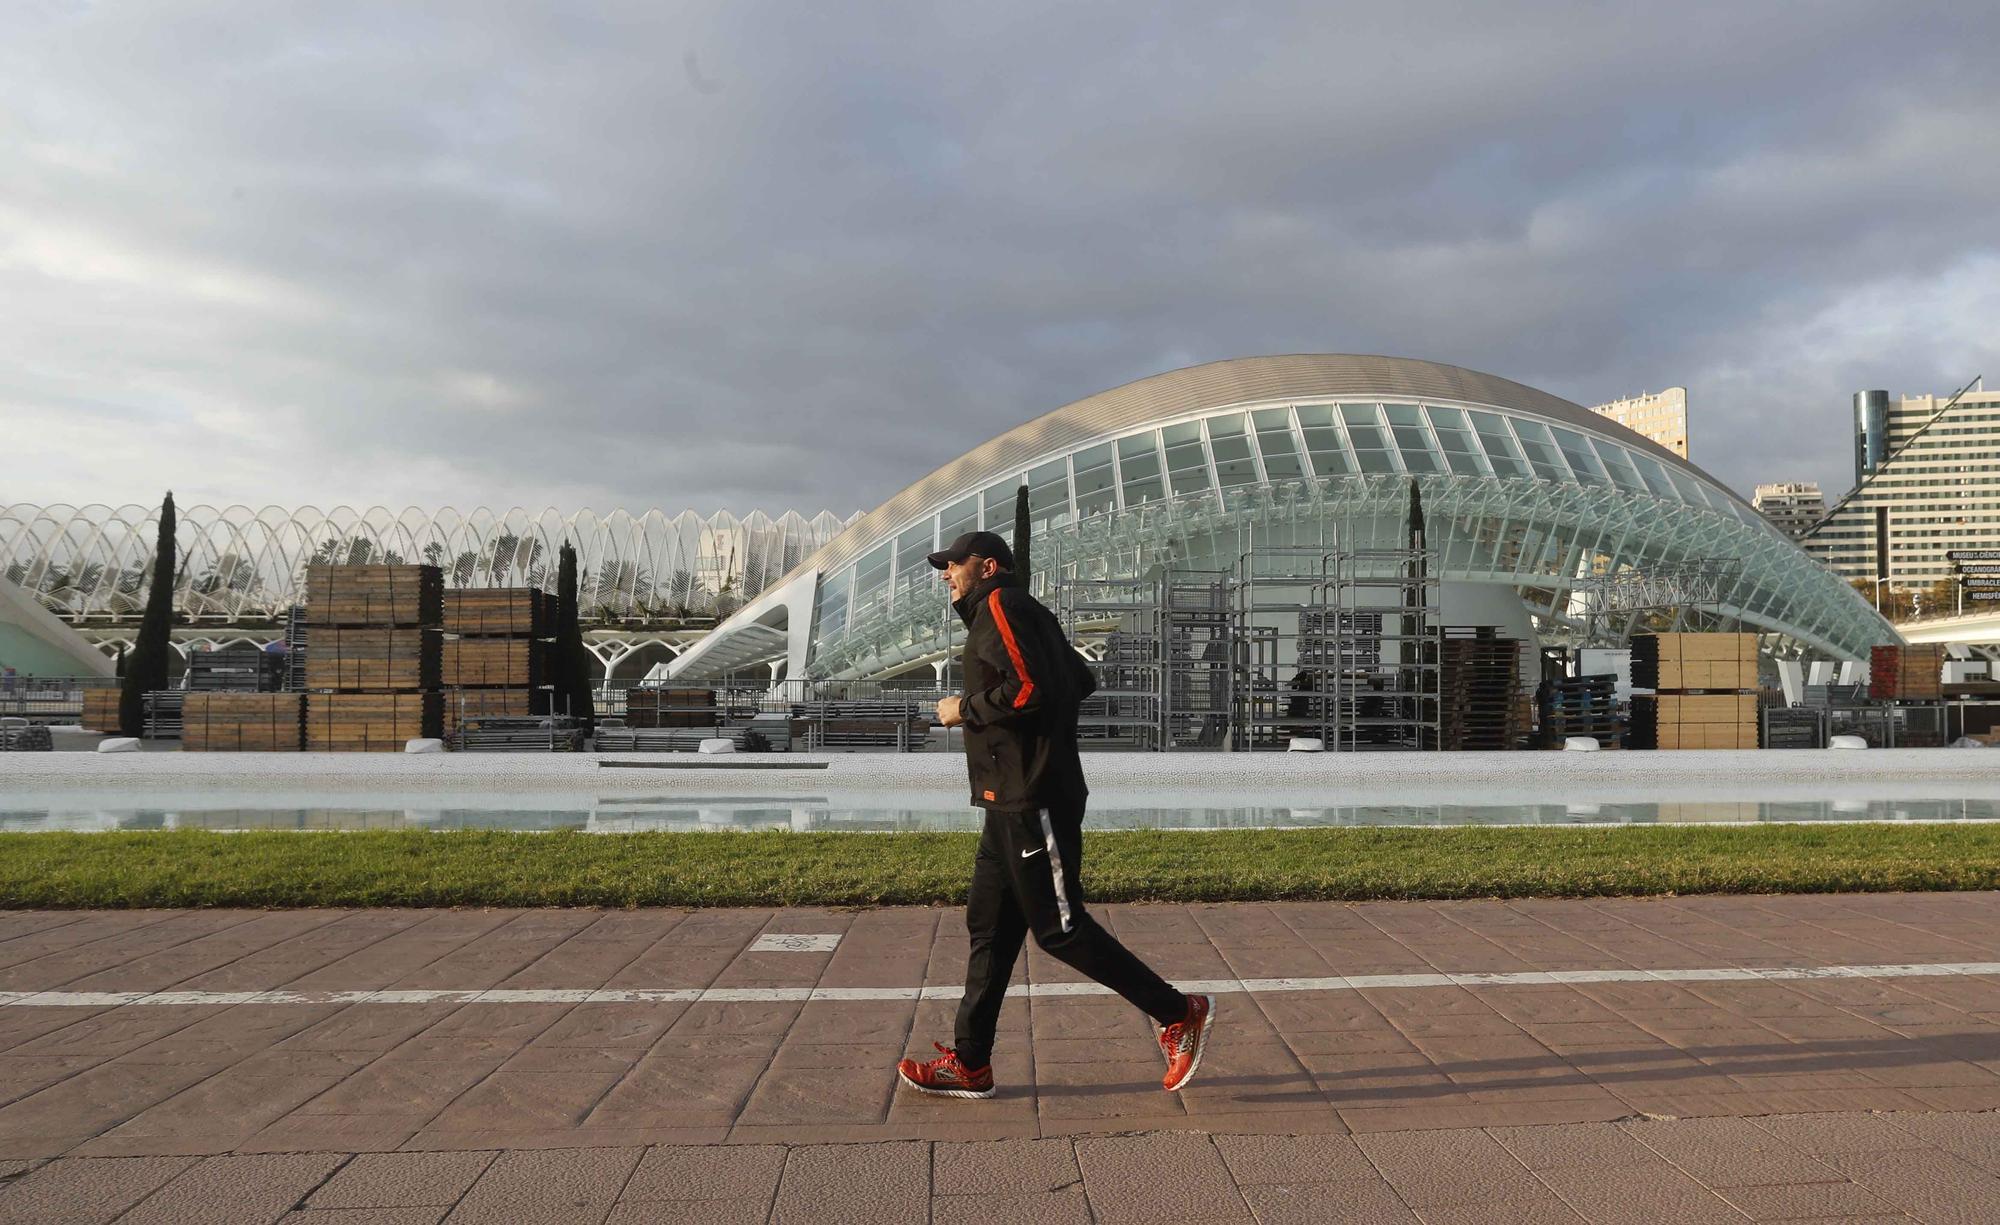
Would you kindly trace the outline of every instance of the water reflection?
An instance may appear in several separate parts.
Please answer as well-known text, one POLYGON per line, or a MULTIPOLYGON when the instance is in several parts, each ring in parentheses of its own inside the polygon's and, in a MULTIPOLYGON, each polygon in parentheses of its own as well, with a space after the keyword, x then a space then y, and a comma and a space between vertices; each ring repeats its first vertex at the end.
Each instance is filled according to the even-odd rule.
MULTIPOLYGON (((201 829, 225 831, 282 829, 308 831, 399 829, 633 832, 751 831, 758 830, 877 832, 977 831, 980 814, 966 807, 897 807, 825 796, 634 797, 476 796, 454 793, 306 803, 278 796, 189 797, 173 802, 64 796, 0 796, 0 831, 201 829)), ((2000 819, 2000 799, 1802 799, 1773 800, 1466 804, 1376 803, 1322 806, 1121 806, 1114 800, 1092 804, 1088 827, 1096 830, 1551 825, 1584 826, 1845 821, 1982 821, 2000 819)))

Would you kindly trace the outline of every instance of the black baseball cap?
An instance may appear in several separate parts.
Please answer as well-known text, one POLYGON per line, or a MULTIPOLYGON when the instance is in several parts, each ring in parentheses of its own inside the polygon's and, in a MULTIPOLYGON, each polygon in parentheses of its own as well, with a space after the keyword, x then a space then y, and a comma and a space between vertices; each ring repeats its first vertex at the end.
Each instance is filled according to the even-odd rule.
POLYGON ((928 561, 935 569, 944 570, 948 564, 962 561, 969 556, 975 555, 994 560, 1010 571, 1014 565, 1011 549, 999 535, 985 531, 963 533, 947 548, 928 554, 928 561))

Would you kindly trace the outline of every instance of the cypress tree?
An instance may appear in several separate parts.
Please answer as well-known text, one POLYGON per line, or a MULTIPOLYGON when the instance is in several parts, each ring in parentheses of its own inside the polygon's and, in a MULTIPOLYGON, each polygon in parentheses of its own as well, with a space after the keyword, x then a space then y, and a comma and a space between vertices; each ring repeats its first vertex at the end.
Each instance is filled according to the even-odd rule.
POLYGON ((1030 575, 1030 524, 1029 489, 1025 484, 1017 489, 1012 547, 1015 563, 1014 572, 1025 586, 1030 575))
POLYGON ((573 545, 565 541, 560 551, 557 599, 556 658, 554 677, 556 709, 578 717, 587 733, 594 729, 594 706, 587 652, 580 627, 577 558, 573 545))
POLYGON ((119 711, 120 729, 126 736, 139 737, 144 731, 144 694, 168 687, 176 550, 175 545, 176 523, 173 497, 170 491, 165 495, 159 519, 156 553, 147 600, 131 655, 122 675, 119 711))

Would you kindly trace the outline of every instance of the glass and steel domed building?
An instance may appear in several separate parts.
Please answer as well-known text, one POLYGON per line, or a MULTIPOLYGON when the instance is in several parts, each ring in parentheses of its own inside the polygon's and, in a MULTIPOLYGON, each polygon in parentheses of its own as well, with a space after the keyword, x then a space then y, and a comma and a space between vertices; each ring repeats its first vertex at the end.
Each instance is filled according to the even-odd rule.
POLYGON ((1711 561, 1722 578, 1702 599, 1708 615, 1763 632, 1772 651, 1862 660, 1872 645, 1898 641, 1895 631, 1853 589, 1823 569, 1722 484, 1671 452, 1571 402, 1503 378, 1437 363, 1379 356, 1287 355, 1228 360, 1152 376, 1065 406, 999 435, 931 473, 857 520, 668 666, 673 678, 694 683, 759 669, 794 677, 889 678, 948 655, 958 628, 924 555, 968 529, 1011 531, 1017 487, 1030 489, 1034 584, 1046 593, 1057 580, 1141 578, 1163 566, 1226 571, 1255 548, 1377 548, 1401 543, 1412 481, 1421 489, 1433 570, 1443 581, 1446 620, 1503 624, 1524 635, 1560 633, 1575 622, 1579 592, 1611 575, 1673 572, 1711 561))

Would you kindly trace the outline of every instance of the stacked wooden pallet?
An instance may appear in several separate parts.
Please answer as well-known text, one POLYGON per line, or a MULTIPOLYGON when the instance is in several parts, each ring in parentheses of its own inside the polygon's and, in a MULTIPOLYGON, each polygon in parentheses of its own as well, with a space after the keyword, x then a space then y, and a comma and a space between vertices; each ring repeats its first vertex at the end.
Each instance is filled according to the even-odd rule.
POLYGON ((311 630, 311 648, 304 667, 307 689, 306 748, 316 751, 399 751, 408 739, 441 737, 443 704, 441 691, 443 591, 441 572, 434 566, 313 566, 308 571, 305 623, 311 630))
POLYGON ((187 694, 183 708, 182 746, 184 751, 299 751, 304 743, 305 693, 195 692, 187 694))
POLYGON ((116 735, 120 733, 120 710, 121 690, 116 687, 85 689, 82 694, 82 712, 79 725, 90 731, 116 735))
POLYGON ((1937 701, 1943 697, 1942 675, 1946 652, 1941 644, 1874 646, 1871 651, 1869 689, 1869 698, 1879 701, 1937 701))
POLYGON ((713 689, 640 686, 626 692, 626 724, 633 728, 694 728, 715 726, 721 721, 718 714, 716 693, 713 689))
POLYGON ((1442 658, 1442 747, 1453 750, 1506 750, 1516 748, 1527 726, 1520 719, 1520 641, 1500 636, 1496 627, 1446 627, 1442 658))
POLYGON ((305 625, 350 627, 414 626, 437 627, 442 623, 444 591, 441 568, 429 565, 338 565, 314 563, 307 568, 305 625))
POLYGON ((1615 706, 1616 677, 1612 674, 1578 677, 1566 677, 1551 686, 1548 717, 1543 729, 1543 738, 1559 746, 1568 737, 1592 737, 1605 749, 1618 748, 1623 734, 1615 706))
MULTIPOLYGON (((536 587, 458 589, 446 593, 442 682, 446 690, 444 729, 455 747, 475 747, 458 741, 459 732, 471 719, 524 719, 546 713, 552 674, 551 635, 554 621, 554 599, 536 587)), ((532 744, 513 746, 509 737, 488 734, 478 748, 537 747, 532 744)), ((546 734, 538 747, 549 748, 546 734)), ((488 733, 501 724, 488 723, 488 733)))
POLYGON ((1634 694, 1629 746, 1659 749, 1753 749, 1759 747, 1757 680, 1758 640, 1755 634, 1723 633, 1669 633, 1632 638, 1632 679, 1636 688, 1655 690, 1654 694, 1634 694))

